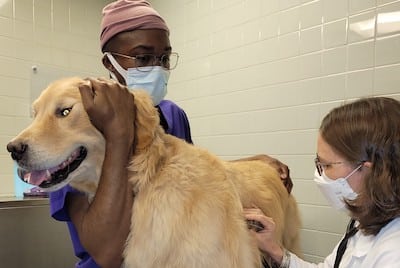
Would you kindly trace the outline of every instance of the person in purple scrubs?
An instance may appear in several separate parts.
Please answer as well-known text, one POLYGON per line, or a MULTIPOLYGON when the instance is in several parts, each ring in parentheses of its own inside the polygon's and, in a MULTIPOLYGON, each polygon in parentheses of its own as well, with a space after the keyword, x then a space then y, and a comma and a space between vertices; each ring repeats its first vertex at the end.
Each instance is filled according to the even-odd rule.
MULTIPOLYGON (((159 112, 161 125, 167 133, 192 143, 189 122, 185 112, 172 101, 164 100, 167 90, 167 84, 170 72, 178 63, 178 54, 172 51, 169 38, 169 30, 163 18, 145 0, 120 0, 107 5, 103 10, 100 40, 103 64, 109 71, 112 78, 120 83, 114 83, 100 79, 89 79, 90 85, 84 85, 80 87, 83 103, 93 124, 102 132, 106 140, 106 154, 96 195, 90 204, 85 195, 68 186, 50 194, 51 216, 57 220, 67 222, 76 256, 81 260, 75 265, 80 268, 105 267, 120 267, 123 261, 122 252, 130 228, 130 215, 134 197, 129 189, 126 166, 134 146, 133 142, 133 99, 126 88, 130 89, 141 88, 147 90, 159 112)), ((290 178, 288 167, 276 159, 262 154, 242 160, 262 159, 276 167, 280 174, 283 182, 290 193, 293 184, 290 178)))

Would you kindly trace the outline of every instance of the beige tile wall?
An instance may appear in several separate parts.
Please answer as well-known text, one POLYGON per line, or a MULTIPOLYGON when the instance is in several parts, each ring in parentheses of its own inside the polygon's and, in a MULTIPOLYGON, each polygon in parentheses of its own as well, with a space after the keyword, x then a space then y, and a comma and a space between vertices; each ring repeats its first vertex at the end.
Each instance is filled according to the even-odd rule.
POLYGON ((188 113, 191 123, 194 142, 227 159, 232 159, 259 153, 267 153, 277 157, 289 165, 295 185, 294 193, 299 203, 303 220, 302 243, 306 259, 317 261, 329 254, 341 236, 348 217, 329 208, 312 181, 314 168, 315 140, 321 117, 332 108, 349 99, 373 95, 387 95, 400 99, 400 1, 391 0, 170 0, 150 0, 166 19, 170 27, 173 48, 181 55, 179 66, 172 74, 168 97, 178 102, 188 113))
POLYGON ((100 76, 106 75, 100 62, 101 57, 98 40, 102 6, 111 1, 100 0, 3 0, 0 3, 0 136, 0 160, 1 164, 0 175, 0 196, 14 195, 13 170, 13 163, 6 149, 7 142, 30 122, 30 82, 33 65, 49 69, 66 70, 73 73, 100 76))

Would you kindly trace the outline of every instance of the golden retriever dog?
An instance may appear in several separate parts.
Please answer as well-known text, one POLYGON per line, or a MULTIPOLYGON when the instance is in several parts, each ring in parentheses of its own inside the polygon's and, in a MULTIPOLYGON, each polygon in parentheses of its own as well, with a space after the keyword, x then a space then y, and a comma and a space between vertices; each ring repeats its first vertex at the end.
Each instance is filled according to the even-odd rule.
MULTIPOLYGON (((135 130, 136 147, 129 165, 129 178, 135 198, 132 209, 131 227, 124 252, 124 267, 153 268, 165 267, 188 268, 198 267, 211 268, 261 268, 261 254, 243 216, 243 207, 257 206, 266 214, 275 220, 277 228, 277 235, 283 246, 294 252, 299 253, 299 230, 300 222, 296 202, 283 185, 276 171, 266 164, 259 161, 226 162, 206 150, 190 144, 173 136, 166 134, 160 125, 158 113, 147 93, 138 90, 133 92, 136 109, 135 130)), ((81 101, 78 85, 84 82, 81 78, 66 78, 52 83, 41 94, 33 104, 34 118, 33 122, 6 146, 13 159, 18 163, 20 177, 30 183, 51 191, 58 189, 67 184, 87 194, 89 199, 95 194, 99 179, 105 151, 105 141, 102 135, 91 123, 81 101)))

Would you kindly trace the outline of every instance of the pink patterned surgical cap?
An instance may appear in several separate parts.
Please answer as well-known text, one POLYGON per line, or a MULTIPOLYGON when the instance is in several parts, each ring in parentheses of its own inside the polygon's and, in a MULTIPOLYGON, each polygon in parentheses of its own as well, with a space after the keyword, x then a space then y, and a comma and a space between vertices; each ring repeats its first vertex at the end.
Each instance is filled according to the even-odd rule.
POLYGON ((101 29, 100 40, 101 48, 114 36, 119 33, 126 31, 130 31, 140 29, 161 29, 167 31, 169 34, 169 30, 165 22, 156 10, 154 10, 148 2, 144 0, 119 0, 109 4, 103 8, 103 16, 101 24, 101 29))

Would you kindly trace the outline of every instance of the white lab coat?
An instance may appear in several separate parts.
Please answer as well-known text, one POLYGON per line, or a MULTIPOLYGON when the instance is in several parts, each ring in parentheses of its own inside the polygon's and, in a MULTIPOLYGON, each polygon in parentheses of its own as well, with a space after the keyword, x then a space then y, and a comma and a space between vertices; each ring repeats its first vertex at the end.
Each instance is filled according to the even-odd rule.
MULTIPOLYGON (((400 218, 396 218, 388 224, 375 236, 368 236, 364 235, 359 230, 353 237, 348 240, 348 245, 340 263, 340 268, 391 268, 400 267, 400 218)), ((291 253, 290 268, 309 268, 313 267, 324 268, 333 268, 338 244, 330 255, 326 258, 324 262, 319 264, 314 264, 303 261, 295 255, 291 253)))

